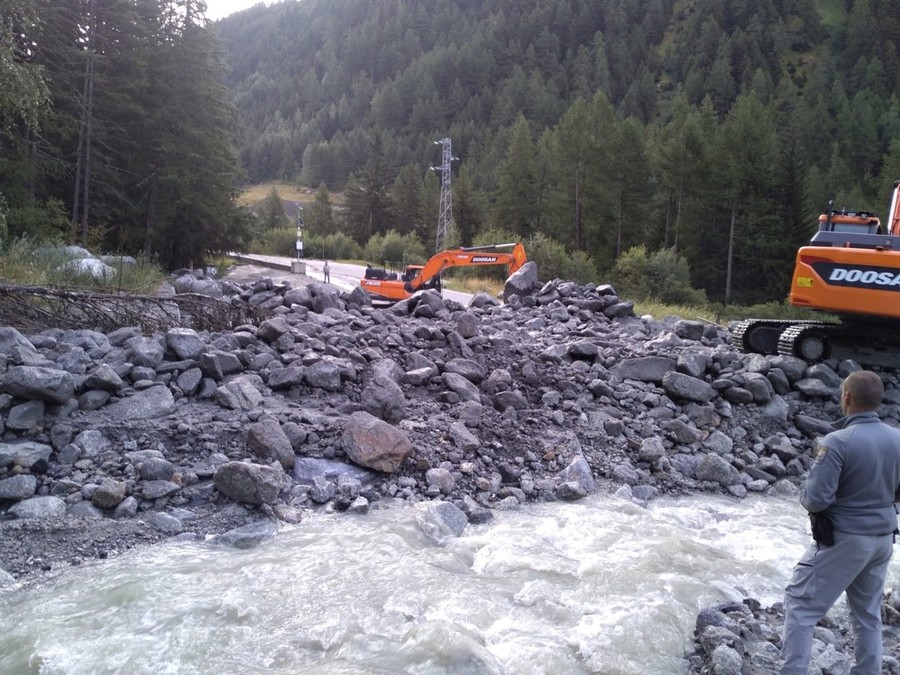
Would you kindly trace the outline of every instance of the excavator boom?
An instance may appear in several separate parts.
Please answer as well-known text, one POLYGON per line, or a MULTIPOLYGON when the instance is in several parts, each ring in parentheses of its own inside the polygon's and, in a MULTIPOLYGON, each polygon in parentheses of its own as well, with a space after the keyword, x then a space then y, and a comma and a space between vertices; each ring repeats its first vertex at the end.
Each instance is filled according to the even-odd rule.
POLYGON ((510 276, 527 262, 527 256, 522 243, 512 243, 486 246, 450 249, 435 254, 422 266, 411 265, 406 268, 401 278, 395 280, 364 278, 359 284, 371 294, 374 299, 385 301, 398 301, 409 297, 417 291, 432 288, 440 290, 441 284, 440 274, 447 268, 461 266, 488 266, 507 265, 510 276))
POLYGON ((888 222, 888 233, 895 236, 900 236, 900 181, 895 181, 890 210, 887 222, 888 222))

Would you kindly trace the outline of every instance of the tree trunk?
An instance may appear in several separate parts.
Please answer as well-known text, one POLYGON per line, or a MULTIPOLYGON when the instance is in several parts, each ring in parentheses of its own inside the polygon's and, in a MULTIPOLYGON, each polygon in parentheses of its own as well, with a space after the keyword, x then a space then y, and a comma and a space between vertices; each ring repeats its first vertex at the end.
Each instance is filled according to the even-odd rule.
POLYGON ((582 226, 582 208, 581 185, 581 170, 579 166, 575 173, 575 249, 581 250, 582 226))
POLYGON ((674 234, 673 249, 675 253, 678 253, 679 247, 679 235, 683 195, 683 181, 679 186, 678 195, 676 203, 676 214, 674 228, 674 234))
POLYGON ((84 174, 83 187, 83 205, 81 235, 81 240, 86 242, 88 233, 90 198, 91 153, 93 126, 93 83, 94 66, 93 52, 88 53, 88 69, 89 75, 87 83, 88 94, 86 103, 85 120, 84 174))
POLYGON ((88 51, 86 57, 81 104, 81 118, 79 126, 78 142, 76 152, 72 220, 73 230, 77 232, 80 221, 81 191, 82 174, 84 161, 83 153, 85 137, 85 113, 86 103, 88 96, 88 86, 91 63, 90 53, 88 51))
POLYGON ((157 195, 157 183, 155 175, 152 182, 148 199, 148 204, 145 221, 145 232, 143 250, 143 254, 149 259, 152 252, 152 241, 156 217, 157 195))
POLYGON ((736 204, 732 204, 728 246, 726 279, 725 296, 724 301, 727 306, 730 302, 731 296, 732 270, 733 252, 736 224, 736 204))
POLYGON ((74 229, 79 233, 82 241, 86 241, 89 218, 90 175, 91 171, 90 160, 93 126, 94 45, 96 38, 96 3, 91 0, 90 5, 91 24, 88 28, 88 37, 89 41, 85 54, 85 66, 78 143, 76 155, 75 181, 73 200, 72 221, 74 229))
POLYGON ((669 240, 671 221, 672 199, 671 189, 666 194, 666 208, 664 226, 663 248, 669 248, 669 240))
POLYGON ((624 213, 624 189, 620 189, 618 204, 618 211, 616 231, 615 260, 618 260, 622 252, 622 237, 624 213))

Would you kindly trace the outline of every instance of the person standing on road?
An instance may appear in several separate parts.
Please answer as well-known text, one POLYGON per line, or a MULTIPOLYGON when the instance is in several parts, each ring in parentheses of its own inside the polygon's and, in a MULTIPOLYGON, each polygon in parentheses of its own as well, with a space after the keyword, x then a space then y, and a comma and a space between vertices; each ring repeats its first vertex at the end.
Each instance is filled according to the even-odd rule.
POLYGON ((832 424, 834 430, 822 439, 799 500, 814 518, 826 518, 830 523, 830 533, 814 524, 816 543, 812 543, 796 565, 784 599, 785 619, 782 652, 784 660, 781 675, 806 675, 811 652, 814 627, 846 590, 855 638, 855 665, 850 672, 860 675, 877 675, 881 673, 883 648, 881 616, 884 582, 898 526, 896 506, 900 484, 900 430, 881 422, 876 413, 884 395, 884 387, 879 375, 869 371, 858 371, 849 375, 842 383, 840 402, 844 417, 832 424))
POLYGON ((330 283, 330 266, 328 260, 325 260, 324 265, 322 270, 323 272, 323 279, 325 283, 330 283))

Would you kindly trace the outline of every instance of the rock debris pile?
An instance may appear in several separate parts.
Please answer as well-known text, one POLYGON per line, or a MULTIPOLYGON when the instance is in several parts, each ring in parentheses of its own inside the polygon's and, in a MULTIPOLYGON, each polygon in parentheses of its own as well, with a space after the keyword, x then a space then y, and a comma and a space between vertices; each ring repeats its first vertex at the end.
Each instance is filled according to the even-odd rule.
MULTIPOLYGON (((738 354, 723 326, 673 317, 660 320, 637 316, 609 285, 580 285, 559 279, 540 285, 532 262, 508 279, 503 302, 479 293, 466 308, 427 291, 389 307, 375 307, 361 288, 346 294, 320 282, 298 287, 263 279, 252 284, 206 283, 212 292, 248 303, 264 320, 215 333, 178 328, 150 336, 128 326, 109 332, 53 329, 26 336, 11 328, 0 328, 0 542, 17 541, 16 546, 0 546, 0 575, 8 582, 175 535, 223 535, 233 545, 250 545, 279 521, 297 523, 308 508, 363 512, 396 499, 428 505, 436 531, 459 534, 467 524, 489 521, 494 510, 514 508, 526 501, 574 500, 600 489, 641 504, 660 496, 719 491, 740 498, 750 493, 796 494, 798 478, 809 468, 814 440, 838 414, 836 394, 841 378, 857 366, 851 362, 810 365, 793 357, 738 354)), ((691 662, 695 672, 757 672, 746 640, 725 636, 715 641, 703 627, 691 662), (722 644, 730 649, 742 666, 727 671, 722 644)), ((900 420, 900 390, 893 375, 885 374, 892 418, 900 420)), ((756 631, 774 648, 776 628, 756 631)), ((197 289, 192 279, 179 278, 173 287, 197 289)), ((747 604, 729 613, 748 614, 747 604)))

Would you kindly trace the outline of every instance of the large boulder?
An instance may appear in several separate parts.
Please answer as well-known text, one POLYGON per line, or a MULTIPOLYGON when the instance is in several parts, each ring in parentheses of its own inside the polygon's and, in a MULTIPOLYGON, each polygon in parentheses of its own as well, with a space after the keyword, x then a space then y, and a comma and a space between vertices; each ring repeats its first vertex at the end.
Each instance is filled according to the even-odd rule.
POLYGON ((13 396, 30 399, 41 399, 57 403, 66 403, 74 394, 76 383, 74 376, 70 373, 59 369, 40 366, 13 366, 7 370, 0 381, 0 390, 13 396))
POLYGON ((676 370, 676 360, 668 357, 656 356, 630 358, 619 362, 610 369, 612 374, 622 379, 630 379, 645 382, 661 383, 666 374, 676 370))
POLYGON ((505 284, 502 295, 504 301, 508 301, 511 296, 516 295, 521 297, 530 294, 539 284, 537 265, 534 261, 528 261, 518 270, 509 277, 505 284))
POLYGON ((287 472, 294 466, 295 457, 291 442, 276 419, 270 418, 265 418, 249 427, 247 441, 248 448, 257 456, 263 458, 275 458, 287 472))
POLYGON ((362 411, 351 414, 343 427, 342 442, 344 451, 353 462, 364 467, 387 473, 395 473, 412 453, 413 447, 406 433, 366 412, 362 411))
POLYGON ((213 480, 216 488, 226 496, 238 502, 255 505, 266 504, 275 504, 282 487, 285 475, 283 471, 274 467, 244 462, 231 461, 222 465, 216 470, 213 480))
POLYGON ((662 385, 667 394, 674 399, 692 401, 698 403, 707 403, 717 396, 715 390, 707 381, 677 372, 667 372, 663 378, 662 385))
POLYGON ((106 411, 112 416, 123 420, 152 419, 166 416, 175 412, 176 407, 175 400, 170 390, 166 386, 159 385, 147 388, 106 407, 106 411))

